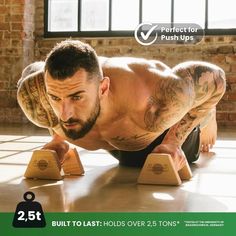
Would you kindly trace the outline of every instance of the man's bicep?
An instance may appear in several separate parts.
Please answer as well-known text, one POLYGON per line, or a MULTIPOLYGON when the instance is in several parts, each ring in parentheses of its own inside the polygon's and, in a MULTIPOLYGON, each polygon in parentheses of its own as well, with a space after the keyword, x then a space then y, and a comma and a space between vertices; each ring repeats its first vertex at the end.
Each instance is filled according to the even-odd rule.
POLYGON ((207 101, 212 100, 212 104, 215 105, 223 95, 225 91, 226 86, 225 75, 224 71, 219 67, 215 65, 209 63, 203 62, 186 62, 180 64, 173 68, 173 73, 180 77, 184 80, 188 81, 194 85, 195 97, 193 107, 196 107, 206 102, 207 101))

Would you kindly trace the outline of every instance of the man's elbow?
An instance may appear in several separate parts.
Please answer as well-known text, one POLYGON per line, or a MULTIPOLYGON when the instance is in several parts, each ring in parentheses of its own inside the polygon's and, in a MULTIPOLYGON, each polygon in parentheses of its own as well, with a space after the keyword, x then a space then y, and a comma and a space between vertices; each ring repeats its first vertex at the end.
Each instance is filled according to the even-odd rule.
POLYGON ((221 98, 224 94, 226 90, 226 76, 224 71, 220 68, 219 68, 215 74, 216 91, 216 95, 217 95, 221 98))

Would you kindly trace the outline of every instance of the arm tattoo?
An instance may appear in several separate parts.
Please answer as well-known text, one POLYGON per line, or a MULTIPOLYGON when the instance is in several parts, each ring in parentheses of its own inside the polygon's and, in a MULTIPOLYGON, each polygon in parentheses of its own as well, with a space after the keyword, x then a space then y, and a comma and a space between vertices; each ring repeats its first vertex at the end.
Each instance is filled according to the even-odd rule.
POLYGON ((55 127, 58 123, 58 119, 55 114, 48 100, 44 80, 44 76, 42 72, 37 72, 21 80, 18 85, 17 97, 19 105, 29 120, 38 126, 44 128, 55 127))
POLYGON ((218 67, 203 63, 203 65, 195 65, 187 68, 183 68, 177 69, 175 73, 181 78, 185 80, 189 80, 193 81, 194 85, 195 95, 195 100, 194 102, 196 106, 198 102, 202 103, 209 98, 218 97, 219 95, 223 95, 225 88, 225 75, 223 71, 218 67), (223 89, 223 94, 222 92, 223 89))
POLYGON ((186 90, 186 85, 187 85, 186 81, 175 78, 166 78, 157 82, 152 96, 148 98, 148 103, 147 108, 145 112, 144 118, 144 122, 148 131, 157 132, 159 131, 161 133, 163 132, 172 125, 179 119, 183 116, 183 112, 187 113, 186 109, 190 106, 190 100, 183 100, 183 98, 190 95, 190 90, 186 90))
POLYGON ((192 108, 187 112, 179 122, 172 126, 165 138, 163 142, 171 140, 171 142, 175 142, 181 146, 185 140, 190 132, 199 124, 200 124, 209 113, 216 105, 224 94, 226 85, 224 72, 218 67, 214 66, 210 64, 203 63, 199 63, 196 65, 188 66, 177 68, 175 73, 184 80, 188 81, 192 81, 194 84, 195 97, 192 108))
POLYGON ((197 118, 197 116, 188 112, 181 120, 179 123, 179 127, 182 127, 182 129, 176 129, 176 134, 175 134, 177 139, 180 140, 182 140, 183 139, 185 134, 188 133, 189 129, 191 129, 192 125, 197 118))

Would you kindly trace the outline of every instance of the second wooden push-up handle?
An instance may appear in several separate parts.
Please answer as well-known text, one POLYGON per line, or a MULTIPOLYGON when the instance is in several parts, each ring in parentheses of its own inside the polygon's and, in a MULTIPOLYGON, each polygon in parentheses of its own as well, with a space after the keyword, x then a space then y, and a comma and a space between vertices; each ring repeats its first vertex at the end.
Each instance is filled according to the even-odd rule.
POLYGON ((188 164, 188 163, 179 171, 178 172, 175 168, 174 163, 170 155, 168 154, 150 153, 152 154, 149 154, 146 160, 138 178, 138 183, 142 184, 146 184, 175 185, 180 185, 182 182, 182 180, 189 180, 192 176, 191 170, 188 164))

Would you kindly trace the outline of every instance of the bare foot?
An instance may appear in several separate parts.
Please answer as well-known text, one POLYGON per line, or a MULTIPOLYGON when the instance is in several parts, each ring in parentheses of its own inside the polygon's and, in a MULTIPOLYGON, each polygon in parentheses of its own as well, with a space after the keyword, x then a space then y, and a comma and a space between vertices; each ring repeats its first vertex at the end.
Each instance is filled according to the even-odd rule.
POLYGON ((213 146, 215 143, 217 136, 217 127, 216 116, 216 112, 217 111, 213 110, 210 118, 207 122, 204 127, 201 128, 200 139, 200 148, 201 152, 209 152, 209 151, 213 146))

